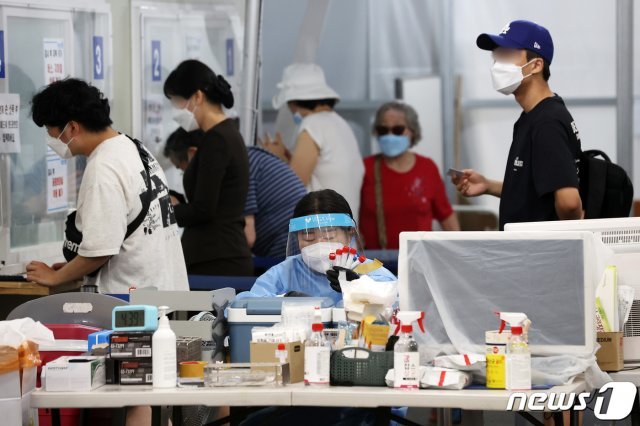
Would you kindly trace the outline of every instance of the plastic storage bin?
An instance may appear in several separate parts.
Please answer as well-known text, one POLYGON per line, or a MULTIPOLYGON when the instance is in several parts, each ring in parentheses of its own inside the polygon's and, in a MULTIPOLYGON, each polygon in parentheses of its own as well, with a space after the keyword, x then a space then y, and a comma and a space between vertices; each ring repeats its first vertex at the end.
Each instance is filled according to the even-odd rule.
POLYGON ((282 302, 287 301, 298 301, 302 302, 317 301, 321 308, 322 320, 325 327, 330 327, 332 322, 332 315, 333 301, 328 298, 302 298, 267 297, 263 298, 247 298, 235 300, 228 309, 227 316, 229 327, 231 363, 245 363, 250 361, 250 351, 251 331, 253 327, 268 327, 281 321, 282 302))
POLYGON ((331 385, 345 386, 386 386, 385 377, 388 371, 393 368, 393 351, 379 352, 373 352, 364 348, 351 347, 335 351, 331 354, 330 367, 330 381, 331 385), (354 357, 347 357, 348 351, 355 351, 354 357))

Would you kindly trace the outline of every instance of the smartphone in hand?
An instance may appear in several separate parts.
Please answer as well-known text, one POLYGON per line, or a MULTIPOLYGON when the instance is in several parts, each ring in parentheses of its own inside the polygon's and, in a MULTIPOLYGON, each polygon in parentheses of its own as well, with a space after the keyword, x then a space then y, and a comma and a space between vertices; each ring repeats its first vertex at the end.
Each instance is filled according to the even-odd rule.
POLYGON ((459 179, 463 177, 465 174, 464 172, 456 169, 451 168, 447 171, 447 175, 453 178, 459 179))

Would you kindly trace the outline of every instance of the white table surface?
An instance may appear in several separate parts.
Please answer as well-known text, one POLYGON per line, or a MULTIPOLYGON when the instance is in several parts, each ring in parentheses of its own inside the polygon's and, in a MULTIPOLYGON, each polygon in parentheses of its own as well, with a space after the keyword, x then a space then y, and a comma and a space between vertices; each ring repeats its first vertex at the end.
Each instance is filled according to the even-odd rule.
POLYGON ((110 408, 140 405, 147 405, 158 406, 165 405, 180 406, 197 405, 220 406, 291 406, 291 387, 239 387, 193 388, 154 389, 150 386, 130 386, 106 385, 89 392, 49 392, 39 389, 32 393, 30 406, 40 408, 110 408))
MULTIPOLYGON (((461 390, 419 390, 415 391, 372 387, 348 387, 308 388, 292 390, 292 406, 349 406, 360 407, 399 406, 445 408, 458 408, 471 410, 505 411, 512 391, 498 390, 473 389, 461 390)), ((549 390, 533 391, 526 391, 527 395, 533 392, 555 392, 559 393, 582 392, 586 389, 584 381, 577 381, 570 385, 555 387, 549 390)))
MULTIPOLYGON (((400 406, 446 408, 459 408, 471 410, 484 410, 505 411, 511 391, 497 390, 420 390, 416 391, 398 390, 380 387, 306 387, 301 383, 282 387, 204 388, 195 389, 179 388, 162 390, 144 386, 129 386, 107 385, 90 392, 47 392, 41 389, 32 393, 31 406, 37 408, 96 408, 119 407, 138 405, 173 405, 177 406, 196 405, 223 406, 287 406, 380 407, 400 406)), ((585 390, 585 382, 577 381, 571 385, 555 387, 549 390, 532 392, 581 392, 585 390)))
POLYGON ((633 383, 638 387, 640 387, 640 365, 635 364, 632 366, 625 366, 625 368, 631 368, 636 367, 636 368, 613 373, 609 373, 612 379, 617 382, 629 382, 633 383))

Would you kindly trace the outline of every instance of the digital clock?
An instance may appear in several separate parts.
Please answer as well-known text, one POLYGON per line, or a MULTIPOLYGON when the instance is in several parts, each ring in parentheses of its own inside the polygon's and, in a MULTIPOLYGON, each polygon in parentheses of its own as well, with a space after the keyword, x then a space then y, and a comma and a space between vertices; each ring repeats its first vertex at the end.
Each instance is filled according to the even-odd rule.
POLYGON ((115 307, 112 312, 112 329, 119 331, 142 331, 151 332, 156 330, 158 326, 158 311, 157 307, 148 305, 126 305, 115 307))

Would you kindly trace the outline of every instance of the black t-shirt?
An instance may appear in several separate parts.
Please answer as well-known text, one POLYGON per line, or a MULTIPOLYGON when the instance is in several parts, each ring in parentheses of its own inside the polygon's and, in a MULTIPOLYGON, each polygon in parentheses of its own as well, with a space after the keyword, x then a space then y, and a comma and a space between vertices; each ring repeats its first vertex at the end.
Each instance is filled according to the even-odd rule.
POLYGON ((235 123, 231 119, 226 119, 206 132, 200 143, 198 150, 190 162, 183 176, 183 183, 188 203, 175 205, 174 210, 178 225, 184 227, 182 242, 187 268, 197 263, 228 259, 232 260, 251 259, 251 255, 244 232, 244 210, 249 183, 249 168, 246 147, 235 123))
POLYGON ((579 187, 579 166, 581 150, 579 133, 574 121, 561 98, 556 95, 543 100, 528 113, 523 112, 514 126, 513 139, 508 158, 502 189, 500 207, 500 231, 506 223, 557 220, 554 195, 555 191, 567 187, 579 187))

